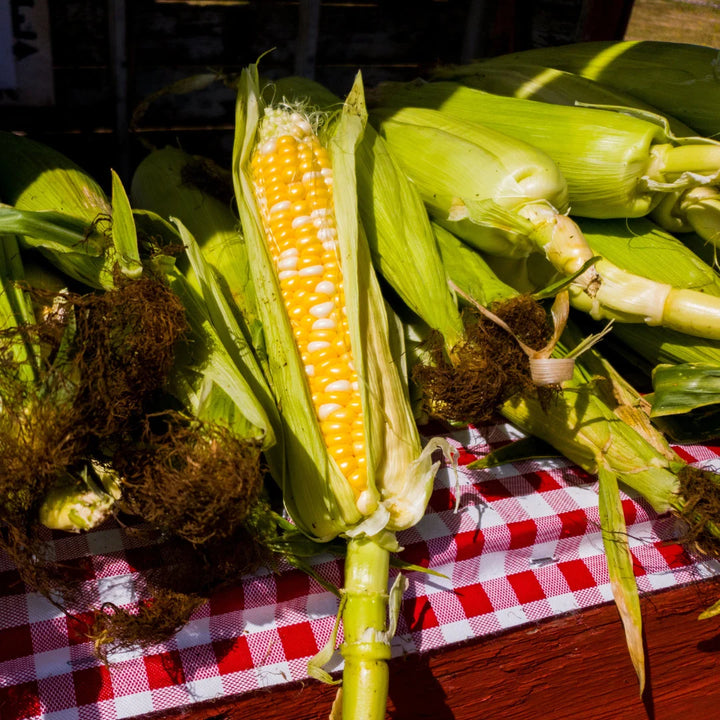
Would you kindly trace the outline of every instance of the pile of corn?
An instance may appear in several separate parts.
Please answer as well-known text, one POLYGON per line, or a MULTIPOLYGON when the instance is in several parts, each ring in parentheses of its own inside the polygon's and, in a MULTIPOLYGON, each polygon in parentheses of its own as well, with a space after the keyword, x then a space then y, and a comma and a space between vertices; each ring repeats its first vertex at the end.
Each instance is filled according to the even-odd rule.
MULTIPOLYGON (((658 512, 671 511, 686 520, 702 550, 719 552, 718 480, 692 471, 671 448, 671 441, 704 442, 720 434, 715 379, 720 373, 720 285, 713 262, 720 239, 720 91, 717 50, 703 47, 644 42, 587 44, 536 50, 438 70, 430 77, 405 84, 390 83, 365 91, 360 75, 344 100, 301 77, 261 82, 256 65, 244 70, 237 82, 235 145, 228 167, 215 173, 226 185, 222 199, 206 189, 208 161, 172 148, 154 149, 135 171, 128 194, 114 175, 111 198, 69 162, 10 136, 2 137, 0 235, 17 243, 18 252, 3 254, 0 318, 5 329, 29 324, 31 307, 19 302, 23 261, 38 251, 67 281, 102 293, 151 273, 176 293, 187 313, 189 334, 163 390, 190 418, 216 422, 258 445, 293 526, 276 517, 279 532, 294 527, 317 546, 344 539, 346 572, 339 613, 344 632, 342 693, 334 717, 385 718, 390 644, 404 580, 388 589, 389 558, 399 549, 395 533, 420 521, 430 495, 440 450, 452 465, 452 450, 441 437, 422 443, 417 427, 430 415, 452 423, 480 422, 498 413, 599 478, 601 516, 612 583, 641 688, 645 679, 640 610, 619 496, 622 483, 645 496, 658 512), (534 337, 515 323, 531 305, 542 329, 534 337), (483 348, 479 338, 490 334, 509 346, 506 360, 483 348), (62 179, 49 190, 36 168, 43 165, 62 179), (683 83, 665 83, 666 66, 683 69, 683 83), (615 370, 612 357, 635 369, 630 379, 615 370), (483 382, 498 372, 500 391, 489 392, 483 382), (107 218, 108 235, 97 232, 99 218, 107 218), (654 71, 664 82, 645 82, 654 71)), ((47 524, 69 530, 86 529, 109 511, 128 511, 121 498, 131 483, 116 469, 111 494, 94 485, 101 511, 70 512, 54 493, 52 513, 41 498, 33 508, 47 524)), ((334 649, 332 642, 310 665, 310 673, 331 681, 322 666, 334 649)), ((18 342, 14 362, 22 368, 29 350, 18 342)), ((66 500, 73 509, 84 475, 66 500)))

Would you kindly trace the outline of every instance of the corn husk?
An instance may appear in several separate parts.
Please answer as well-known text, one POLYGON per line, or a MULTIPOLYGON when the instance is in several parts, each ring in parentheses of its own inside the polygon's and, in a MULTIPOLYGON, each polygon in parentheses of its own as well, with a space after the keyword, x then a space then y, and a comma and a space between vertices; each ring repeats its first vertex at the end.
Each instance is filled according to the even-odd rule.
MULTIPOLYGON (((152 210, 167 219, 174 217, 180 219, 197 243, 205 260, 218 276, 229 297, 243 314, 248 338, 257 323, 252 280, 238 217, 231 209, 232 179, 204 158, 191 155, 178 148, 169 146, 150 152, 139 164, 133 174, 130 191, 134 207, 152 210), (224 197, 214 189, 219 184, 228 195, 224 197)), ((184 267, 180 258, 178 266, 187 271, 187 279, 194 287, 199 288, 199 281, 191 267, 184 267)))
POLYGON ((387 87, 378 100, 386 107, 410 106, 432 108, 467 122, 480 124, 533 145, 547 154, 557 165, 568 185, 569 201, 573 215, 598 218, 642 216, 650 212, 660 201, 664 193, 717 183, 720 176, 720 145, 710 140, 697 137, 678 138, 671 133, 665 119, 640 110, 616 110, 585 107, 571 107, 491 94, 453 82, 434 82, 387 87))
POLYGON ((572 72, 629 94, 663 111, 674 115, 691 127, 709 137, 719 137, 720 125, 717 109, 720 104, 720 83, 718 71, 718 49, 698 44, 647 40, 629 41, 593 41, 546 48, 538 48, 493 58, 489 62, 502 65, 529 62, 572 72))
POLYGON ((443 66, 434 70, 431 75, 432 80, 451 80, 490 93, 560 105, 581 105, 636 108, 657 115, 662 115, 666 119, 673 134, 677 136, 694 136, 697 131, 668 114, 632 95, 610 87, 581 75, 540 64, 517 62, 502 64, 500 57, 483 62, 443 66))
POLYGON ((42 143, 7 132, 0 132, 0 202, 18 209, 38 212, 37 220, 46 220, 54 226, 50 234, 56 240, 48 251, 48 243, 36 234, 21 234, 21 243, 36 247, 64 272, 90 286, 108 288, 113 286, 113 268, 117 261, 108 229, 111 217, 111 203, 98 183, 67 157, 42 143), (59 233, 65 226, 68 231, 67 236, 59 233))
MULTIPOLYGON (((529 64, 495 65, 487 63, 441 68, 433 74, 435 78, 450 79, 486 92, 554 104, 574 106, 578 105, 609 109, 635 108, 655 116, 661 115, 675 137, 693 137, 697 132, 677 119, 628 94, 605 86, 593 80, 561 70, 529 64), (473 71, 471 75, 466 74, 469 70, 473 71)), ((686 233, 694 231, 713 244, 720 244, 720 191, 715 187, 706 186, 666 193, 650 214, 655 222, 670 232, 686 233)))

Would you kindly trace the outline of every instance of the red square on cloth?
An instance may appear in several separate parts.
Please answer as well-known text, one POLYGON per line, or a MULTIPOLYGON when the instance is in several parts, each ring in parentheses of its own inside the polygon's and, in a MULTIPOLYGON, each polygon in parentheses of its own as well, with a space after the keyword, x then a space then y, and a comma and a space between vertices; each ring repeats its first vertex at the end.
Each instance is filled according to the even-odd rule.
POLYGON ((455 535, 454 541, 456 549, 456 562, 460 562, 472 559, 478 557, 482 552, 485 541, 485 537, 482 531, 475 529, 471 531, 460 532, 455 535))
POLYGON ((674 569, 682 568, 692 564, 692 560, 684 548, 680 545, 668 543, 659 542, 655 544, 655 548, 662 556, 669 568, 674 569))
POLYGON ((312 656, 316 654, 319 648, 309 623, 305 622, 292 625, 278 627, 278 631, 283 647, 286 659, 291 660, 312 656))
POLYGON ((509 523, 508 528, 510 532, 510 539, 509 550, 513 550, 531 546, 535 541, 537 534, 537 524, 535 520, 531 519, 527 519, 517 522, 509 523))
POLYGON ((217 661, 218 670, 221 676, 237 672, 249 670, 253 668, 253 662, 246 636, 240 636, 240 637, 217 641, 213 642, 213 648, 217 661))
POLYGON ((22 720, 28 717, 37 716, 41 714, 41 707, 37 682, 32 681, 30 682, 4 687, 0 684, 0 717, 4 720, 22 720))
POLYGON ((216 616, 221 615, 242 610, 244 596, 242 584, 231 587, 224 588, 213 593, 210 598, 209 602, 210 616, 216 616))
POLYGON ((512 493, 508 489, 500 480, 494 479, 476 483, 476 486, 482 495, 485 501, 490 502, 505 499, 512 497, 512 493))
POLYGON ((0 631, 0 662, 6 661, 31 655, 34 653, 33 647, 31 630, 29 625, 21 625, 0 631))
POLYGON ((462 605, 466 617, 469 618, 478 616, 493 612, 494 608, 486 592, 481 583, 475 583, 456 590, 456 594, 462 605))
POLYGON ((578 509, 558 514, 562 527, 560 538, 577 537, 584 535, 587 528, 588 520, 586 512, 582 509, 578 509))
POLYGON ((183 684, 186 680, 180 655, 178 651, 174 650, 169 652, 150 655, 145 655, 144 660, 145 668, 147 673, 149 689, 153 690, 175 685, 183 684))
POLYGON ((507 577, 520 603, 525 604, 545 599, 546 595, 542 587, 535 574, 531 571, 518 572, 507 577))
POLYGON ((558 564, 558 568, 564 576, 572 592, 595 587, 597 583, 591 572, 585 563, 581 560, 571 560, 573 561, 562 562, 558 564))
POLYGON ((293 570, 276 576, 276 598, 278 604, 283 602, 292 600, 301 597, 305 597, 309 594, 310 584, 310 576, 303 572, 298 570, 293 570))
POLYGON ((534 472, 529 472, 524 474, 523 477, 533 489, 536 492, 542 493, 560 489, 561 485, 556 477, 551 473, 544 471, 538 471, 534 472))
POLYGON ((626 499, 621 502, 626 525, 631 525, 635 523, 637 518, 638 510, 636 505, 631 499, 626 499))
POLYGON ((75 690, 75 694, 78 707, 85 705, 91 705, 106 700, 112 699, 113 695, 113 690, 108 666, 102 665, 75 670, 72 674, 75 690))

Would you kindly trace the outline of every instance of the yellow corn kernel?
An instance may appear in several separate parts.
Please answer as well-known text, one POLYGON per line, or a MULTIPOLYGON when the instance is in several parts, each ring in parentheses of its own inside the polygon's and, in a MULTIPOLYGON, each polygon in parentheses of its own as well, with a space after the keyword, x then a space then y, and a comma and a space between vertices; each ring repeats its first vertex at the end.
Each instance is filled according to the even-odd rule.
POLYGON ((332 198, 332 173, 328 154, 309 124, 301 115, 284 110, 267 110, 261 131, 261 139, 254 151, 251 162, 255 195, 262 215, 267 242, 277 271, 282 295, 308 379, 315 409, 328 450, 358 497, 367 487, 365 438, 357 374, 353 368, 332 198))

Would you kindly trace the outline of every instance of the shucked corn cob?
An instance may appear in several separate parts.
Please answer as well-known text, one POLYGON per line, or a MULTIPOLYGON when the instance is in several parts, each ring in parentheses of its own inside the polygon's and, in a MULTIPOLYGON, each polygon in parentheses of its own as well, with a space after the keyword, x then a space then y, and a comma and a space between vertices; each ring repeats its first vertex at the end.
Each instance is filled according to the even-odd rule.
POLYGON ((237 201, 255 282, 268 356, 270 379, 282 415, 285 454, 281 459, 268 452, 271 470, 281 485, 286 507, 298 526, 311 537, 324 540, 342 533, 349 538, 342 615, 344 629, 343 718, 382 719, 385 715, 388 678, 389 638, 393 630, 386 620, 389 551, 397 548, 394 531, 414 525, 424 513, 436 467, 429 458, 434 447, 450 448, 437 440, 422 450, 403 377, 400 338, 389 321, 357 217, 354 155, 364 124, 364 101, 359 78, 325 147, 317 143, 316 131, 301 108, 263 106, 255 66, 243 71, 238 96, 233 171, 237 201))
POLYGON ((293 332, 309 382, 313 402, 328 450, 358 498, 367 488, 365 437, 358 376, 353 364, 333 202, 333 179, 327 150, 323 147, 308 120, 299 113, 267 107, 251 160, 252 178, 284 304, 288 309, 293 332))

